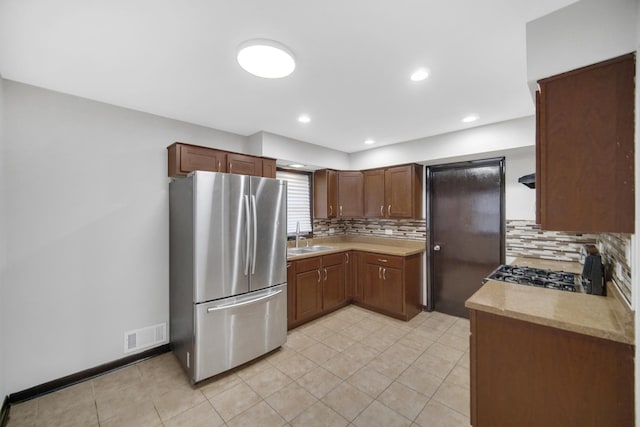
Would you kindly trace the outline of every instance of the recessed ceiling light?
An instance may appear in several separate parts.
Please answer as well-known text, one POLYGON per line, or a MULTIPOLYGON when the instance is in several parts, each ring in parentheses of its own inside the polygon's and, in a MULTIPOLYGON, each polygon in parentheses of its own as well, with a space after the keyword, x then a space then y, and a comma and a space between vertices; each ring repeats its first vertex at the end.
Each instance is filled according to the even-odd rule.
POLYGON ((429 75, 429 70, 425 68, 420 68, 413 73, 411 74, 410 79, 415 82, 421 81, 426 79, 429 75))
POLYGON ((305 166, 306 165, 300 164, 291 164, 287 166, 295 168, 301 168, 305 166))
POLYGON ((369 145, 375 144, 375 141, 372 139, 368 139, 364 141, 364 144, 369 145))
POLYGON ((298 117, 298 121, 301 123, 309 123, 311 120, 310 116, 306 114, 303 114, 298 117))
POLYGON ((296 65, 292 52, 287 48, 281 44, 270 40, 250 40, 240 45, 238 49, 237 60, 241 67, 248 72, 254 75, 265 78, 281 78, 290 75, 294 70, 296 65))
POLYGON ((462 122, 467 123, 473 122, 477 120, 478 118, 478 116, 476 115, 471 115, 464 117, 462 120, 462 122))

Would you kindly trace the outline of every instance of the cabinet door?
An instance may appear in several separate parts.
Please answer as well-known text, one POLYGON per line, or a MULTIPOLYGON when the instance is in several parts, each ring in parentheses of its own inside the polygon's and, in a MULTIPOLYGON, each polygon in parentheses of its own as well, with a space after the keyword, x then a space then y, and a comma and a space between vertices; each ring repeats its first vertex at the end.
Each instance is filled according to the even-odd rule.
POLYGON ((402 270, 400 269, 388 267, 383 267, 382 272, 382 291, 381 306, 385 309, 400 314, 404 314, 404 291, 402 270))
POLYGON ((381 285, 382 277, 382 267, 379 265, 366 262, 364 265, 364 276, 362 282, 362 299, 364 303, 375 306, 380 306, 382 295, 381 285))
POLYGON ((295 293, 296 303, 295 305, 296 321, 300 321, 310 317, 320 312, 322 308, 322 277, 320 269, 296 274, 296 286, 295 293))
POLYGON ((314 171, 313 180, 314 218, 328 219, 329 218, 335 218, 337 214, 337 171, 325 169, 323 170, 314 171))
POLYGON ((325 310, 330 309, 345 302, 346 298, 345 291, 345 267, 344 263, 340 263, 340 264, 328 266, 323 268, 323 272, 324 276, 322 298, 323 296, 323 309, 325 310))
POLYGON ((385 214, 388 217, 401 218, 411 218, 414 214, 414 186, 413 165, 406 165, 386 169, 385 174, 385 214))
POLYGON ((227 156, 227 169, 228 173, 255 176, 262 176, 262 159, 257 157, 250 156, 234 153, 229 153, 227 156))
POLYGON ((175 176, 185 175, 196 170, 220 172, 226 172, 226 153, 221 151, 205 147, 194 146, 178 143, 176 143, 168 147, 168 176, 175 176))
POLYGON ((272 178, 276 178, 276 160, 272 159, 268 159, 264 158, 263 160, 262 158, 262 176, 265 177, 272 178))
POLYGON ((349 218, 355 217, 358 218, 363 216, 363 173, 359 171, 340 171, 338 174, 338 217, 349 218))
POLYGON ((295 283, 296 277, 295 262, 288 262, 287 265, 287 323, 288 329, 295 321, 296 312, 295 308, 296 298, 296 287, 295 283))
POLYGON ((363 208, 365 217, 385 217, 385 173, 384 169, 379 169, 375 170, 363 171, 364 208, 363 208))
POLYGON ((624 56, 549 78, 540 81, 540 143, 537 160, 540 164, 540 176, 537 181, 540 186, 541 227, 548 230, 587 232, 616 232, 633 233, 635 228, 634 151, 634 128, 635 58, 633 54, 624 56))

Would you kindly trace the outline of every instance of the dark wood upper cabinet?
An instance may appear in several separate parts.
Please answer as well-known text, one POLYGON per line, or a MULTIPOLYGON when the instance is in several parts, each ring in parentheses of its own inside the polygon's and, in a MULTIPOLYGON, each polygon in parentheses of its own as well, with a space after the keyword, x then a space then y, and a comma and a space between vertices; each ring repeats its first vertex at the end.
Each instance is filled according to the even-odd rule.
POLYGON ((262 160, 262 176, 265 177, 272 178, 276 178, 276 160, 272 159, 264 158, 262 160))
POLYGON ((338 175, 336 171, 327 169, 315 171, 313 177, 313 204, 314 218, 327 219, 336 217, 338 212, 338 194, 337 183, 338 175))
POLYGON ((219 150, 207 147, 198 146, 177 142, 167 147, 168 155, 168 176, 183 176, 195 170, 229 173, 275 178, 276 164, 275 160, 219 150))
POLYGON ((634 136, 635 54, 620 57, 538 81, 540 90, 537 114, 538 134, 536 187, 539 187, 539 217, 542 229, 584 232, 616 232, 633 233, 635 216, 634 161, 634 136))
POLYGON ((400 218, 418 218, 421 216, 422 184, 422 167, 414 164, 387 168, 385 171, 385 197, 386 209, 385 213, 387 217, 400 218))
POLYGON ((179 143, 175 143, 168 147, 168 176, 174 176, 185 175, 196 170, 200 170, 218 172, 226 172, 226 152, 209 148, 179 143))
POLYGON ((389 218, 422 218, 422 176, 423 166, 415 164, 398 166, 364 171, 364 216, 368 217, 389 218))
POLYGON ((229 153, 227 156, 227 172, 237 174, 255 176, 262 176, 262 158, 234 153, 229 153))
POLYGON ((363 173, 359 171, 338 171, 338 217, 344 218, 359 217, 363 217, 363 173))
POLYGON ((378 218, 385 216, 385 189, 384 182, 385 173, 384 169, 376 169, 374 170, 367 170, 363 172, 364 204, 364 216, 378 218))

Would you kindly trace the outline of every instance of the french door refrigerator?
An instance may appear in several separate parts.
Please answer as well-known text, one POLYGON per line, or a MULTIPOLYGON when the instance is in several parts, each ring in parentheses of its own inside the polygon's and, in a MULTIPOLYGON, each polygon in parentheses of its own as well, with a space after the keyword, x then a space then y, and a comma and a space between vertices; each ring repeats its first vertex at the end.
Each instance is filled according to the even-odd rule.
POLYGON ((286 183, 275 179, 212 172, 196 171, 183 178, 175 178, 169 183, 170 206, 170 328, 172 350, 193 383, 197 382, 242 364, 283 345, 286 341, 287 326, 286 271, 286 183))

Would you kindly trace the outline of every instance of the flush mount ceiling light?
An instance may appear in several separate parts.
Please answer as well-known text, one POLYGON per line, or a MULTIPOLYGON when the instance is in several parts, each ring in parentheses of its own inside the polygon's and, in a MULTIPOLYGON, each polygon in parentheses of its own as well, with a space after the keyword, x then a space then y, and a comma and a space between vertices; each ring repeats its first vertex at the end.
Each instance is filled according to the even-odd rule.
POLYGON ((364 141, 364 144, 369 145, 375 144, 375 141, 371 139, 368 139, 364 141))
POLYGON ((429 77, 429 70, 426 68, 420 68, 411 74, 410 79, 415 82, 423 81, 429 77))
POLYGON ((306 165, 300 164, 291 164, 287 166, 290 166, 288 167, 298 168, 302 168, 306 165))
POLYGON ((464 117, 462 120, 462 122, 467 123, 473 122, 477 120, 478 118, 478 116, 476 115, 471 115, 464 117))
POLYGON ((288 48, 281 44, 271 40, 258 39, 245 42, 239 46, 237 54, 237 60, 240 66, 246 71, 256 76, 271 79, 286 77, 292 73, 296 66, 293 54, 288 48))
POLYGON ((298 117, 298 121, 301 123, 305 123, 305 124, 310 122, 311 120, 310 116, 306 114, 302 114, 298 117))

